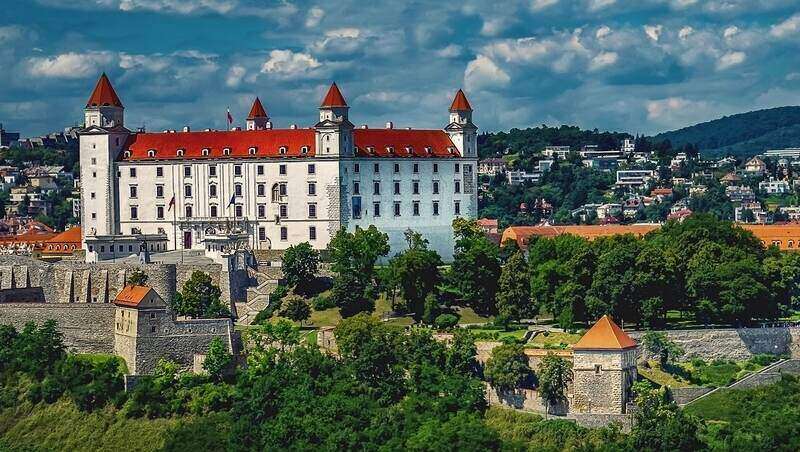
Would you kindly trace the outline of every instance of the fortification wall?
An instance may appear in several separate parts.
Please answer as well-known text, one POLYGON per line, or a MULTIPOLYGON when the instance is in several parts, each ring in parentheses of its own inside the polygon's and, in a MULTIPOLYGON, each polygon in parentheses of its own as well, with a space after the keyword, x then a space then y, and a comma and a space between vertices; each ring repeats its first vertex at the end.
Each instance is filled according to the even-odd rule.
POLYGON ((47 320, 55 320, 58 325, 58 330, 64 334, 64 342, 68 349, 81 353, 114 353, 114 320, 115 306, 110 304, 72 304, 64 305, 45 303, 1 303, 0 308, 0 324, 9 324, 20 330, 27 322, 43 323, 47 320))
MULTIPOLYGON (((670 340, 681 346, 685 352, 684 359, 695 358, 701 358, 707 360, 721 359, 726 360, 745 360, 756 354, 785 354, 794 357, 800 357, 800 327, 775 327, 769 328, 711 329, 685 330, 672 330, 664 331, 670 340)), ((628 333, 639 342, 644 332, 637 331, 628 333)), ((645 358, 649 358, 645 353, 645 358)))
POLYGON ((193 369, 196 354, 205 354, 211 341, 217 338, 221 339, 229 351, 233 352, 233 322, 228 319, 199 319, 195 320, 178 320, 169 325, 165 325, 155 334, 140 335, 136 340, 135 374, 151 374, 160 358, 178 362, 184 369, 193 369))

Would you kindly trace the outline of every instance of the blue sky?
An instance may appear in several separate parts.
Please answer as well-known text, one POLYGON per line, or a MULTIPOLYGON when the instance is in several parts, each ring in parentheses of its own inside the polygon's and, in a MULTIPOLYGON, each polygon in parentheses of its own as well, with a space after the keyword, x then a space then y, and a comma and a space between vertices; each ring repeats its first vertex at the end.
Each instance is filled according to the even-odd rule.
POLYGON ((443 128, 454 91, 463 86, 475 110, 475 121, 483 131, 540 125, 576 124, 588 128, 654 133, 753 109, 800 104, 800 6, 797 0, 541 0, 496 2, 481 0, 453 1, 366 1, 308 2, 251 0, 0 0, 0 123, 31 136, 81 122, 82 109, 100 72, 106 70, 126 107, 126 124, 130 129, 144 125, 149 129, 223 127, 227 106, 241 125, 255 95, 260 96, 277 127, 308 126, 316 122, 316 109, 330 81, 337 80, 351 107, 351 121, 378 126, 391 119, 399 126, 443 128))

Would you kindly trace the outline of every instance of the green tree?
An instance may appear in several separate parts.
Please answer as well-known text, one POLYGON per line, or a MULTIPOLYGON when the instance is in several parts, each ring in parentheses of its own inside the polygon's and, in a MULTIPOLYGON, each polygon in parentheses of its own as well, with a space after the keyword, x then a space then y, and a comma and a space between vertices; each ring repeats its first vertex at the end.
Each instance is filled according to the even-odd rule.
POLYGON ((147 274, 143 271, 138 269, 133 271, 129 274, 127 278, 127 282, 129 285, 140 286, 146 286, 148 279, 147 274))
POLYGON ((439 268, 442 264, 440 256, 435 251, 428 249, 428 243, 419 233, 409 230, 405 233, 408 248, 390 260, 389 265, 392 269, 391 272, 399 283, 399 290, 406 304, 406 309, 413 314, 415 320, 419 321, 423 318, 426 297, 434 292, 441 279, 439 268))
POLYGON ((537 375, 539 383, 538 389, 546 408, 546 415, 549 414, 550 407, 567 401, 566 392, 568 385, 573 380, 572 365, 564 359, 550 352, 540 362, 537 375))
POLYGON ((450 451, 455 452, 478 451, 493 451, 500 450, 502 444, 496 432, 485 425, 479 415, 475 413, 460 412, 445 421, 437 418, 429 419, 420 426, 419 430, 408 439, 405 450, 414 451, 450 451))
POLYGON ((298 295, 288 295, 283 301, 281 315, 291 320, 302 323, 310 317, 311 313, 311 308, 308 302, 302 297, 298 295))
POLYGON ((524 256, 521 251, 517 251, 509 257, 501 272, 499 283, 499 288, 497 294, 497 309, 498 313, 517 321, 523 318, 531 318, 538 313, 538 306, 533 305, 530 294, 530 285, 528 268, 524 256))
POLYGON ((463 302, 482 313, 492 313, 496 312, 495 301, 498 281, 501 271, 499 253, 499 248, 485 237, 477 226, 473 227, 471 223, 461 224, 462 219, 458 219, 453 221, 456 234, 456 244, 454 258, 448 277, 448 284, 458 291, 463 302))
POLYGON ((664 368, 669 362, 673 361, 678 357, 684 355, 684 350, 677 344, 670 340, 664 332, 649 331, 642 336, 642 341, 645 349, 652 355, 658 357, 661 367, 664 368))
POLYGON ((311 282, 315 279, 316 272, 318 271, 319 257, 319 252, 313 249, 307 241, 288 247, 282 257, 282 269, 286 282, 289 287, 295 287, 295 290, 302 292, 309 287, 311 282))
POLYGON ((486 378, 493 386, 496 390, 501 391, 513 390, 529 383, 534 375, 528 363, 528 359, 522 346, 518 344, 506 344, 497 346, 493 349, 490 357, 485 364, 484 374, 486 378))
POLYGON ((230 367, 233 362, 233 357, 220 338, 214 338, 209 344, 206 357, 203 363, 203 369, 208 372, 211 377, 217 381, 221 380, 226 370, 230 367))
POLYGON ((229 310, 221 301, 221 292, 218 286, 214 285, 209 275, 200 271, 194 271, 183 287, 182 291, 176 294, 174 298, 170 304, 173 311, 178 315, 182 315, 194 318, 212 318, 229 317, 231 314, 229 310))
POLYGON ((375 265, 378 258, 389 253, 388 235, 380 232, 373 225, 366 229, 356 228, 356 232, 350 233, 343 229, 339 230, 327 247, 332 260, 332 270, 335 274, 332 295, 335 304, 341 308, 341 312, 344 317, 348 317, 364 311, 370 311, 374 308, 375 288, 375 265))
POLYGON ((632 450, 643 451, 682 451, 689 452, 703 449, 703 444, 698 435, 701 425, 697 419, 684 413, 676 404, 668 400, 668 396, 665 389, 655 389, 646 381, 634 383, 637 409, 634 413, 634 425, 628 438, 628 445, 632 450))

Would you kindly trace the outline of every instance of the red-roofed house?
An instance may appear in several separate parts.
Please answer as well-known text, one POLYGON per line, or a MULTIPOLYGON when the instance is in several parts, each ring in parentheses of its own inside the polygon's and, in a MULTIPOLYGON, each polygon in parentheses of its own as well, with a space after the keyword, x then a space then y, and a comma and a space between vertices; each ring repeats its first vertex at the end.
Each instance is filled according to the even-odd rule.
POLYGON ((76 251, 81 249, 81 229, 78 225, 58 234, 46 242, 42 251, 42 256, 68 256, 74 254, 76 251))
POLYGON ((404 232, 408 229, 419 231, 446 260, 453 254, 452 219, 461 216, 474 218, 477 212, 477 128, 472 122, 472 108, 463 91, 458 90, 449 109, 449 121, 443 129, 401 129, 388 122, 385 128, 355 127, 349 120, 349 107, 338 85, 332 83, 319 106, 318 122, 309 127, 274 128, 263 102, 256 98, 247 116, 245 129, 189 131, 132 132, 124 127, 124 108, 106 75, 102 75, 87 104, 85 126, 80 133, 80 161, 83 208, 82 231, 88 262, 130 256, 143 242, 150 250, 203 249, 204 237, 225 233, 247 234, 251 249, 282 249, 305 241, 322 250, 338 229, 375 226, 389 235, 393 250, 405 247, 404 232))

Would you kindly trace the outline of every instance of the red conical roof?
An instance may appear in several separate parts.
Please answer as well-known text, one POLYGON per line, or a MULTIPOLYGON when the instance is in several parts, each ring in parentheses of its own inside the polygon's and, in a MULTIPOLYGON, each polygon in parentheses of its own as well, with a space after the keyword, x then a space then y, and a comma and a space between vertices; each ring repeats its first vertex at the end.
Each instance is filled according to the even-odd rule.
POLYGON ((123 107, 121 102, 105 73, 103 73, 100 77, 87 103, 86 107, 112 106, 123 107))
POLYGON ((256 97, 249 114, 247 119, 264 118, 268 116, 263 106, 258 97, 256 97))
POLYGON ((573 345, 573 350, 622 350, 637 347, 636 342, 620 328, 617 324, 613 322, 609 316, 604 315, 585 333, 577 343, 573 345))
POLYGON ((459 89, 455 96, 455 97, 450 107, 449 111, 473 111, 463 91, 459 89))
POLYGON ((347 107, 346 102, 338 87, 335 82, 334 82, 329 89, 320 107, 347 107))

